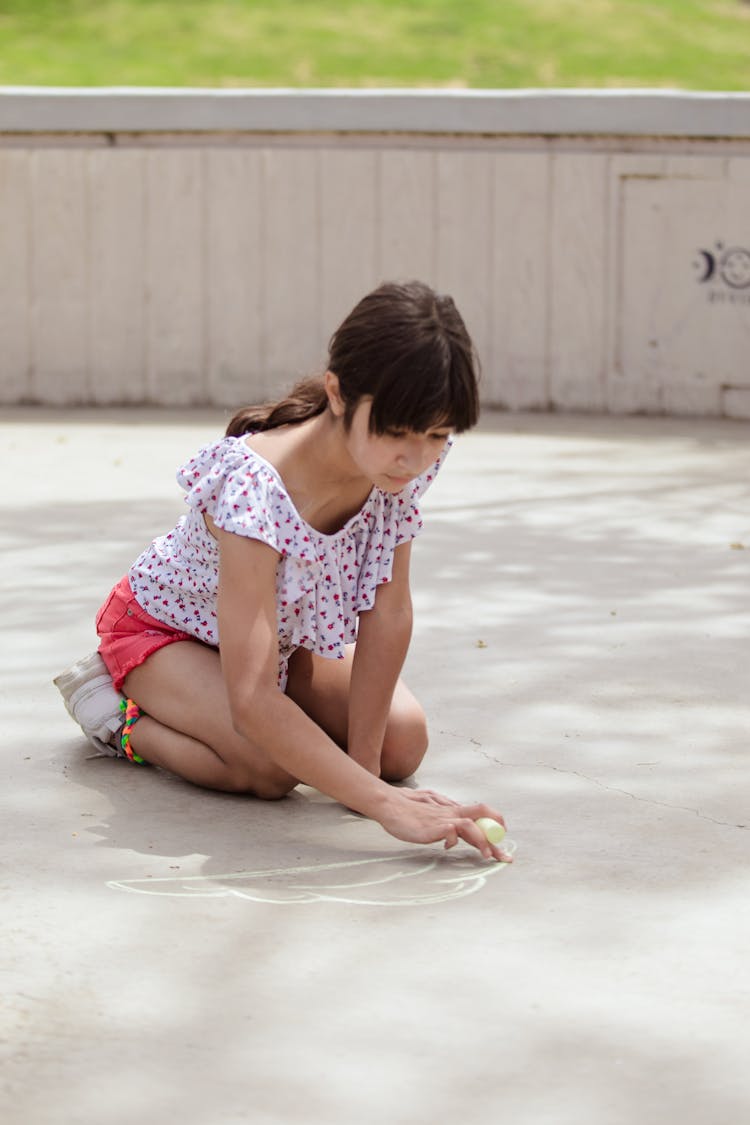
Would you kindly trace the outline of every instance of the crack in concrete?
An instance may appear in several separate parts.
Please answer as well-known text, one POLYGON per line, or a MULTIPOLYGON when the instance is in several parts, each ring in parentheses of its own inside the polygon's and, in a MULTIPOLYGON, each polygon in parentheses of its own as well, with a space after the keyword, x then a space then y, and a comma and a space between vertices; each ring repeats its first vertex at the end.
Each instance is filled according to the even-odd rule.
POLYGON ((609 785, 597 779, 576 770, 567 770, 538 761, 537 766, 558 772, 575 775, 605 790, 622 794, 633 800, 678 811, 685 811, 693 814, 697 817, 708 821, 717 825, 742 829, 747 829, 747 825, 717 819, 693 807, 677 805, 651 798, 639 796, 617 786, 609 785))
POLYGON ((532 766, 578 777, 605 790, 622 794, 635 801, 679 811, 685 811, 714 824, 744 830, 748 828, 747 824, 721 820, 704 813, 693 807, 677 805, 651 798, 639 796, 620 787, 607 784, 578 770, 564 769, 544 762, 528 763, 515 763, 502 761, 484 750, 481 743, 473 738, 468 738, 452 731, 445 730, 440 733, 468 741, 472 746, 476 747, 483 757, 497 765, 508 768, 527 768, 532 766))

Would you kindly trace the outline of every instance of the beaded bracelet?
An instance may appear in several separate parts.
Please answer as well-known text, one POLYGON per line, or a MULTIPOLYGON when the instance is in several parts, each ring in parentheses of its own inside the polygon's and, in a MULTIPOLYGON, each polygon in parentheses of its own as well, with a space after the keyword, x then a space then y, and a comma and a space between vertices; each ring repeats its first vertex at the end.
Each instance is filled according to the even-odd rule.
POLYGON ((135 753, 130 744, 130 738, 133 727, 142 714, 140 708, 130 699, 122 699, 120 703, 120 710, 124 715, 124 723, 122 729, 120 740, 121 748, 129 760, 135 763, 144 764, 144 759, 135 753))

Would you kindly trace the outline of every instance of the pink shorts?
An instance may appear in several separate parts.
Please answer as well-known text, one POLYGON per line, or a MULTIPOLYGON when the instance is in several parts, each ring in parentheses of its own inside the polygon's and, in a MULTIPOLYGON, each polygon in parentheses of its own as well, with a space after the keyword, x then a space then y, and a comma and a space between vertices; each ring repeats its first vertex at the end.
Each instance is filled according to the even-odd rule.
POLYGON ((157 650, 169 644, 179 641, 191 641, 202 645, 195 637, 159 622, 145 611, 136 600, 129 585, 128 578, 124 577, 114 588, 98 613, 96 619, 96 629, 100 639, 99 651, 118 691, 122 689, 123 679, 157 650))

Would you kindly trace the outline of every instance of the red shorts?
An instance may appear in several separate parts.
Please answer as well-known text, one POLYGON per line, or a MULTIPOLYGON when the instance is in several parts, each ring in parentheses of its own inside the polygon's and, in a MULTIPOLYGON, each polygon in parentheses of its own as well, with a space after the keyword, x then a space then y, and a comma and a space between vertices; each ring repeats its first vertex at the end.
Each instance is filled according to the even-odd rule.
POLYGON ((195 637, 159 622, 144 610, 135 599, 126 576, 115 587, 96 616, 96 629, 100 639, 99 652, 113 680, 116 690, 121 691, 123 682, 129 673, 142 664, 152 653, 169 644, 186 640, 201 644, 195 637))

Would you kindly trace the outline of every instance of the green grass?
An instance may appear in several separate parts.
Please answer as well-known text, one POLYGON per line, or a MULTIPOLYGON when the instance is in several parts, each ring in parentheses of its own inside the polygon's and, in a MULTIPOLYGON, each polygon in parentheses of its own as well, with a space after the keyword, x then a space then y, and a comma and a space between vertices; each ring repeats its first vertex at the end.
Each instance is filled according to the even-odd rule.
POLYGON ((561 87, 671 87, 712 90, 750 90, 750 0, 360 0, 22 0, 0 0, 0 85, 318 86, 561 87))

